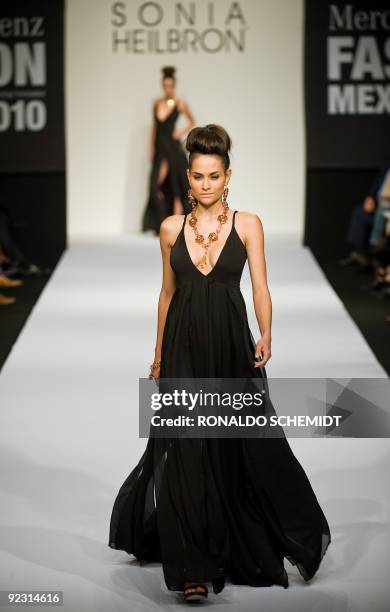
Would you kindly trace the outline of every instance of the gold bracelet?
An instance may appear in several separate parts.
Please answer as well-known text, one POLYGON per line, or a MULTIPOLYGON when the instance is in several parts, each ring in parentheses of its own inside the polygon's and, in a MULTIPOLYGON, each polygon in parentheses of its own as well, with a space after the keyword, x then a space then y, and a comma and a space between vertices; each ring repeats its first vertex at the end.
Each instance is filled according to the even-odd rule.
POLYGON ((153 370, 160 367, 161 363, 161 360, 156 360, 150 365, 150 369, 153 370))

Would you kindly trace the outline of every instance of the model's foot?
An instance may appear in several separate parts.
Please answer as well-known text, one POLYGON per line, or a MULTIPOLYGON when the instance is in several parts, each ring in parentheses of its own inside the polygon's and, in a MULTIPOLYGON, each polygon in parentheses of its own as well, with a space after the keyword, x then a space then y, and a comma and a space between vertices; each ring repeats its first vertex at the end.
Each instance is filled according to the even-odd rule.
POLYGON ((190 602, 199 601, 208 597, 208 590, 206 585, 202 583, 186 582, 184 585, 184 592, 183 590, 185 601, 190 602))

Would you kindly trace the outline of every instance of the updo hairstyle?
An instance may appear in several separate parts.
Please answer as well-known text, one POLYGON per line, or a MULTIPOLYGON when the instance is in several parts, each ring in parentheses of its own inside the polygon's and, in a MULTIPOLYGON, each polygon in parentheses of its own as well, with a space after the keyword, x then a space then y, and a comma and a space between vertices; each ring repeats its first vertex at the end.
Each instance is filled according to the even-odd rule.
POLYGON ((217 124, 208 124, 203 127, 196 127, 191 130, 187 136, 185 145, 186 149, 189 153, 189 158, 188 162, 190 168, 195 155, 201 154, 206 154, 210 155, 215 154, 221 157, 225 173, 230 165, 229 151, 232 145, 231 138, 223 127, 217 124))

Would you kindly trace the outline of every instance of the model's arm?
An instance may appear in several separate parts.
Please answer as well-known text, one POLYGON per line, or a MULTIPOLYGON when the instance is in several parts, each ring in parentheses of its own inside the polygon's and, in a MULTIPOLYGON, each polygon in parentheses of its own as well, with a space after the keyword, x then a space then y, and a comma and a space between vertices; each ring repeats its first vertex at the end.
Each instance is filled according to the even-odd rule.
POLYGON ((183 99, 180 102, 180 109, 183 114, 189 119, 185 126, 179 130, 175 130, 173 137, 180 140, 194 127, 195 123, 194 117, 189 108, 187 103, 183 99))
MULTIPOLYGON (((177 221, 176 217, 182 217, 179 215, 173 215, 165 219, 160 226, 160 245, 162 256, 162 285, 159 296, 158 305, 157 337, 156 340, 154 361, 161 360, 162 339, 169 305, 176 288, 175 276, 170 264, 170 253, 172 245, 175 239, 175 233, 177 225, 177 221)), ((158 367, 153 370, 152 374, 154 378, 159 378, 160 372, 160 368, 158 367)))
POLYGON ((155 114, 157 101, 156 100, 153 102, 152 109, 152 125, 150 134, 149 153, 149 160, 152 161, 154 156, 155 144, 156 129, 155 118, 155 114))
POLYGON ((250 213, 246 213, 245 226, 245 241, 252 284, 253 301, 256 315, 261 335, 261 339, 257 342, 255 356, 258 357, 262 352, 262 359, 255 362, 255 367, 263 366, 271 358, 271 345, 272 303, 267 281, 266 261, 264 251, 264 233, 262 224, 260 219, 256 214, 250 213))

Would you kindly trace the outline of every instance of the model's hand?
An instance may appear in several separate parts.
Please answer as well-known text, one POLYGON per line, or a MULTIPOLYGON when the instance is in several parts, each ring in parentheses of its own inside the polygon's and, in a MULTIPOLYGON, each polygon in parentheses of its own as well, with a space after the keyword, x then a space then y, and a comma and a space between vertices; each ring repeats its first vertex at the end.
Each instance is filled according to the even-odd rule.
POLYGON ((267 337, 263 337, 257 342, 256 346, 255 357, 262 357, 259 360, 255 359, 254 366, 255 368, 263 366, 267 363, 271 356, 271 341, 267 337))
POLYGON ((180 141, 181 141, 181 134, 178 132, 174 131, 172 135, 173 139, 180 141))
POLYGON ((148 379, 149 378, 150 380, 154 380, 157 382, 159 381, 160 375, 160 368, 157 368, 150 372, 148 379))

